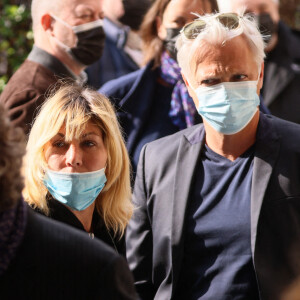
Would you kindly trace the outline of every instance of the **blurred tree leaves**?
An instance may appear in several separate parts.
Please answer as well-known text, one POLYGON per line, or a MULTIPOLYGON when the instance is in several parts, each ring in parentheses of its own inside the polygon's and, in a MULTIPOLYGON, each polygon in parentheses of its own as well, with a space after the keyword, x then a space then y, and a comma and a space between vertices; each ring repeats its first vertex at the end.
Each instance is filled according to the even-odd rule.
POLYGON ((26 58, 32 47, 33 41, 33 34, 31 28, 31 20, 30 9, 28 3, 15 3, 14 5, 12 0, 2 0, 0 6, 0 94, 8 80, 26 58))

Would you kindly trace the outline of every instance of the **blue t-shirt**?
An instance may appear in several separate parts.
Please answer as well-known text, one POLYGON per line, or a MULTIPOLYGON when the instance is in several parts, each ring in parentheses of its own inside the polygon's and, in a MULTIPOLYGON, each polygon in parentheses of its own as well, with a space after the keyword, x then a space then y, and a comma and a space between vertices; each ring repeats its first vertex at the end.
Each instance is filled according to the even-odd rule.
POLYGON ((254 145, 233 162, 214 152, 209 147, 205 146, 201 155, 201 159, 195 175, 194 186, 187 211, 186 224, 184 256, 179 284, 178 299, 212 299, 216 300, 237 299, 258 299, 258 291, 251 254, 250 219, 251 186, 253 169, 254 145))

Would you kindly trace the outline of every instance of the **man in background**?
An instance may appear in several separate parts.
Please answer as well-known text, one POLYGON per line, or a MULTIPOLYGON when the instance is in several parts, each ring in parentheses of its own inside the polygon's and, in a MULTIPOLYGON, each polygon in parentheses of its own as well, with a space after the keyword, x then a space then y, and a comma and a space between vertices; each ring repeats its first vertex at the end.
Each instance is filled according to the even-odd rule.
POLYGON ((246 8, 246 12, 254 14, 257 18, 262 34, 267 35, 265 52, 266 52, 264 85, 261 91, 264 103, 268 107, 272 114, 281 118, 298 123, 300 122, 300 39, 289 27, 280 20, 279 9, 279 0, 230 0, 232 11, 237 12, 246 8))
POLYGON ((105 36, 102 26, 103 11, 102 10, 102 1, 96 0, 33 0, 31 9, 33 25, 34 41, 34 46, 28 57, 9 81, 6 87, 0 97, 0 101, 8 110, 9 116, 15 126, 21 126, 27 134, 30 129, 30 125, 33 119, 36 108, 43 103, 46 92, 50 86, 56 83, 59 79, 66 78, 75 80, 82 83, 86 81, 86 75, 83 71, 87 66, 98 60, 101 56, 104 45, 105 36))

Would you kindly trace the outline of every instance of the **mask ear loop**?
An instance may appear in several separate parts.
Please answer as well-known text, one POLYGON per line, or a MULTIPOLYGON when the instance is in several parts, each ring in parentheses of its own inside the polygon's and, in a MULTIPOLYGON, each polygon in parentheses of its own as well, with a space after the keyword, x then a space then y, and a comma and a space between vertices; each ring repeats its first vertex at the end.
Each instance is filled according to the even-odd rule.
MULTIPOLYGON (((73 58, 73 57, 71 53, 71 48, 73 48, 69 46, 60 41, 57 37, 54 36, 53 38, 54 38, 60 47, 62 47, 71 58, 73 58)), ((74 32, 73 27, 63 20, 51 13, 49 15, 55 20, 61 23, 67 27, 67 28, 71 29, 71 30, 74 35, 74 32)), ((75 44, 76 46, 78 42, 76 34, 75 35, 75 44)))
POLYGON ((62 24, 71 29, 72 29, 72 26, 60 18, 51 13, 49 15, 55 20, 62 23, 62 24))

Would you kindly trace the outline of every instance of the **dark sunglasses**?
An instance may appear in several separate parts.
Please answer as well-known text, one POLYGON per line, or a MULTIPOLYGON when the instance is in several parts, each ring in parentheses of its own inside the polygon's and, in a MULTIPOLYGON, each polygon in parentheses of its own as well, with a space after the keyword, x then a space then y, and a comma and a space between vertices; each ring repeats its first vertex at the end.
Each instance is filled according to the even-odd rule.
MULTIPOLYGON (((188 39, 194 39, 204 30, 206 26, 206 22, 203 20, 197 20, 197 19, 192 22, 185 25, 180 32, 184 34, 184 36, 188 39)), ((238 14, 234 13, 223 13, 212 17, 216 18, 222 25, 230 30, 239 28, 240 19, 240 17, 238 14)))

